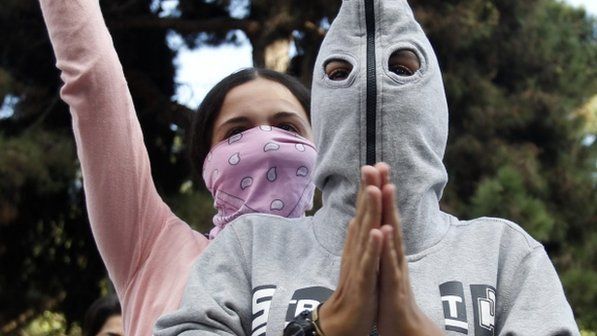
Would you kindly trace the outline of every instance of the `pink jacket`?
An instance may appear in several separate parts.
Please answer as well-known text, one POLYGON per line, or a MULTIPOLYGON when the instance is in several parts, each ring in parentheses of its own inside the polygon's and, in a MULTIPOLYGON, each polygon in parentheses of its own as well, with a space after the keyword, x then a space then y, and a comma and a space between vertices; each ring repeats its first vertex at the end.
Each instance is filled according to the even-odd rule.
POLYGON ((123 72, 101 13, 98 0, 40 0, 41 5, 64 85, 61 92, 62 99, 70 106, 78 153, 82 168, 89 219, 97 245, 122 304, 125 333, 129 335, 150 335, 154 322, 162 314, 178 308, 190 266, 208 244, 208 240, 174 215, 157 193, 151 177, 150 166, 141 131, 123 72))

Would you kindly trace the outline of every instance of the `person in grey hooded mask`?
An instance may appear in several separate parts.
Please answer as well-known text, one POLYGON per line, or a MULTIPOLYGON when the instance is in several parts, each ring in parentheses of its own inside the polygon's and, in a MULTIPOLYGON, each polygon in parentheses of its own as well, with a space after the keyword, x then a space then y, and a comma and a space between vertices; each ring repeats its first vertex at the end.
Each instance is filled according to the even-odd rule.
POLYGON ((280 335, 286 326, 304 316, 303 311, 315 309, 322 302, 317 325, 327 336, 367 334, 376 324, 380 334, 436 334, 442 332, 448 335, 580 335, 557 275, 543 247, 516 224, 500 218, 484 218, 462 221, 440 210, 439 203, 448 176, 442 161, 447 140, 448 110, 440 69, 434 51, 405 0, 345 0, 322 45, 314 68, 312 106, 313 125, 319 153, 315 183, 323 192, 323 206, 313 217, 286 219, 268 215, 246 215, 227 227, 193 267, 180 310, 159 320, 155 328, 156 335, 266 335, 280 335), (396 216, 396 207, 402 216, 399 224, 396 216))

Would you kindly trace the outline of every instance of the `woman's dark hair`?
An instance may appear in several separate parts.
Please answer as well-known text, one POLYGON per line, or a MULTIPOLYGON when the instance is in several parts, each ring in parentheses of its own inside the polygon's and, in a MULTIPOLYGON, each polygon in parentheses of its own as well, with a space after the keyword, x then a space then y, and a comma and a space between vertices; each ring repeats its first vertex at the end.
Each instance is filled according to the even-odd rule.
POLYGON ((108 295, 94 301, 88 309, 85 315, 83 327, 83 336, 94 336, 98 333, 109 318, 116 315, 121 315, 121 307, 117 297, 114 295, 108 295))
POLYGON ((195 174, 200 178, 203 163, 211 147, 212 138, 214 123, 221 109, 226 96, 232 89, 243 84, 259 78, 270 80, 278 83, 286 87, 298 100, 309 117, 310 113, 310 94, 307 88, 294 77, 282 73, 267 69, 255 68, 247 68, 229 75, 213 87, 205 97, 193 117, 189 141, 189 153, 194 175, 195 174))

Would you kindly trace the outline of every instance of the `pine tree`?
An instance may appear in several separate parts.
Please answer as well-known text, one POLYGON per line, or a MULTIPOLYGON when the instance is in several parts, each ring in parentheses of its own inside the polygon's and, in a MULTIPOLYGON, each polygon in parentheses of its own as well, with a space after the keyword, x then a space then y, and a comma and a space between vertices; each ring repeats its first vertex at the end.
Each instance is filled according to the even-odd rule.
POLYGON ((467 1, 413 1, 417 14, 437 51, 444 74, 450 109, 450 137, 445 161, 449 171, 450 181, 443 204, 445 209, 461 217, 494 216, 512 219, 545 245, 561 277, 570 301, 581 326, 597 329, 597 317, 593 302, 597 302, 596 240, 597 200, 595 172, 596 145, 585 140, 596 132, 586 129, 587 117, 597 113, 595 106, 590 113, 579 113, 579 108, 597 94, 597 47, 595 18, 588 17, 584 10, 574 9, 558 1, 544 0, 519 1, 503 0, 490 1, 471 0, 467 1))

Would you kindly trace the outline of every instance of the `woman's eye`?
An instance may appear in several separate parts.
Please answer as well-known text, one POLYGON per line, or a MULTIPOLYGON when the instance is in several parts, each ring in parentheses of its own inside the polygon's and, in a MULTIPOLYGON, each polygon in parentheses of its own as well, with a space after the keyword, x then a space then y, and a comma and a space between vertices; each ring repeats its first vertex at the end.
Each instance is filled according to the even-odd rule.
POLYGON ((333 59, 326 63, 325 68, 325 72, 327 77, 331 80, 335 81, 339 81, 347 79, 351 72, 353 67, 349 62, 342 60, 337 59, 333 59))
POLYGON ((388 66, 389 70, 400 76, 411 76, 415 74, 420 68, 420 62, 419 58, 416 53, 411 50, 406 49, 402 49, 396 51, 390 56, 388 66))
POLYGON ((280 124, 275 126, 286 131, 292 132, 295 133, 300 133, 296 127, 290 124, 280 124))

